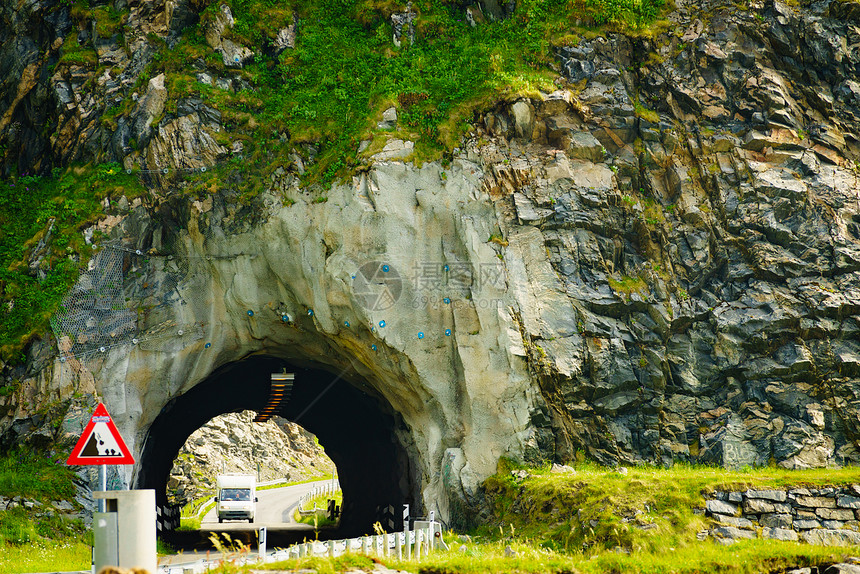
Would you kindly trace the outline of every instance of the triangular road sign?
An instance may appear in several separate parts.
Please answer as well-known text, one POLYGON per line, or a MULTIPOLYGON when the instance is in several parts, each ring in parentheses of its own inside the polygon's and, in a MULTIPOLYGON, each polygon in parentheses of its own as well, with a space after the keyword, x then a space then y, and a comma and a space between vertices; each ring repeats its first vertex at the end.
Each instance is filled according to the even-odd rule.
POLYGON ((135 461, 103 404, 99 402, 89 422, 67 460, 68 465, 134 464, 135 461))

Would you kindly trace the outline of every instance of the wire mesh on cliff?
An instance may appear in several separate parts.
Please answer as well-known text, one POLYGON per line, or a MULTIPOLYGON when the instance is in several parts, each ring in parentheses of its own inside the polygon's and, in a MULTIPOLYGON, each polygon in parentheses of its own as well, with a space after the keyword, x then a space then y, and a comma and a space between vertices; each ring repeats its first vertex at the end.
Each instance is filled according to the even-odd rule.
POLYGON ((136 313, 127 307, 123 294, 125 251, 114 246, 105 246, 92 258, 86 270, 63 300, 60 307, 51 319, 51 325, 58 342, 61 357, 68 355, 80 356, 115 345, 133 338, 137 330, 136 313))
MULTIPOLYGON (((147 303, 148 292, 157 286, 161 293, 171 293, 188 273, 188 263, 183 259, 170 256, 153 256, 116 244, 106 244, 99 249, 51 319, 51 325, 56 337, 62 363, 71 356, 81 360, 119 345, 147 342, 150 347, 159 339, 163 339, 166 326, 159 326, 154 332, 139 335, 138 319, 147 303), (127 279, 135 280, 131 287, 125 283, 127 279), (145 276, 146 281, 138 281, 145 276)), ((173 335, 184 333, 180 330, 168 329, 173 335)))

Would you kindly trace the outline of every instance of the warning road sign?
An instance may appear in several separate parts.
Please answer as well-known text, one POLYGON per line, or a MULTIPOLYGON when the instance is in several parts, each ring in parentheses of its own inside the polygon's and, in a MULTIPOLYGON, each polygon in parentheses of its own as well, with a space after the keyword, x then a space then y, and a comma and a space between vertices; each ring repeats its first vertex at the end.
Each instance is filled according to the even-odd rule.
POLYGON ((72 465, 130 464, 134 464, 134 460, 130 452, 103 404, 99 402, 89 422, 67 460, 67 464, 72 465))

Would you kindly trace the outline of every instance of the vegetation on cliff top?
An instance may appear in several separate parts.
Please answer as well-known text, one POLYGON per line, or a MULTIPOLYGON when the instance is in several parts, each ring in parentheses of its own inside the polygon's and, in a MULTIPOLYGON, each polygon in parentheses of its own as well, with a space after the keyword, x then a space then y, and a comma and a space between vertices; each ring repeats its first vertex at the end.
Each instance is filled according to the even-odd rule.
POLYGON ((414 43, 405 25, 399 48, 392 43, 391 14, 406 10, 405 2, 349 0, 303 2, 292 7, 248 0, 228 0, 237 23, 226 35, 256 51, 255 59, 237 74, 252 88, 234 92, 199 83, 188 71, 202 57, 210 70, 229 75, 218 54, 209 48, 203 34, 221 6, 215 2, 203 11, 200 23, 188 30, 179 44, 171 50, 165 48, 147 72, 148 77, 164 72, 171 99, 197 95, 222 112, 230 134, 244 145, 245 157, 262 174, 279 168, 297 145, 310 142, 320 150, 305 176, 307 180, 327 182, 359 166, 363 159, 356 154, 361 141, 399 136, 416 142, 416 159, 435 158, 456 146, 473 119, 474 112, 504 99, 553 88, 554 74, 550 69, 553 46, 577 43, 580 33, 594 33, 598 28, 584 29, 580 23, 629 29, 642 27, 655 20, 665 0, 523 0, 507 19, 471 26, 461 5, 440 0, 417 0, 411 5, 416 14, 414 43), (296 46, 277 55, 270 46, 279 26, 288 25, 296 14, 299 24, 296 46), (376 124, 387 107, 398 108, 398 128, 393 131, 378 129, 376 124))
POLYGON ((701 543, 696 539, 696 533, 707 528, 709 521, 701 512, 705 503, 704 494, 716 491, 780 488, 805 485, 840 485, 860 482, 860 471, 856 468, 793 470, 771 467, 738 470, 678 464, 669 469, 649 466, 631 467, 622 471, 589 463, 576 464, 574 473, 551 473, 548 468, 524 469, 503 460, 500 464, 500 472, 488 479, 484 485, 493 513, 491 524, 480 529, 485 535, 494 535, 494 529, 512 527, 519 536, 536 542, 543 547, 564 552, 598 552, 620 548, 629 551, 658 553, 667 548, 699 547, 701 543), (513 469, 520 469, 521 478, 512 473, 513 469))

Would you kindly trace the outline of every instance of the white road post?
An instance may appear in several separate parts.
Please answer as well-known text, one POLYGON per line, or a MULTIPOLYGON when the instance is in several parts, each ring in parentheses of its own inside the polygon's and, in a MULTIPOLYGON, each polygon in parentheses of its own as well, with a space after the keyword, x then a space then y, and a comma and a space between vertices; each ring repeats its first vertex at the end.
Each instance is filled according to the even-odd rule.
POLYGON ((403 514, 404 534, 405 538, 405 542, 407 549, 407 560, 411 560, 411 544, 409 532, 409 504, 404 504, 403 514))
POLYGON ((266 555, 266 547, 267 531, 266 527, 262 527, 259 529, 258 540, 258 545, 259 555, 260 559, 264 559, 266 555))

